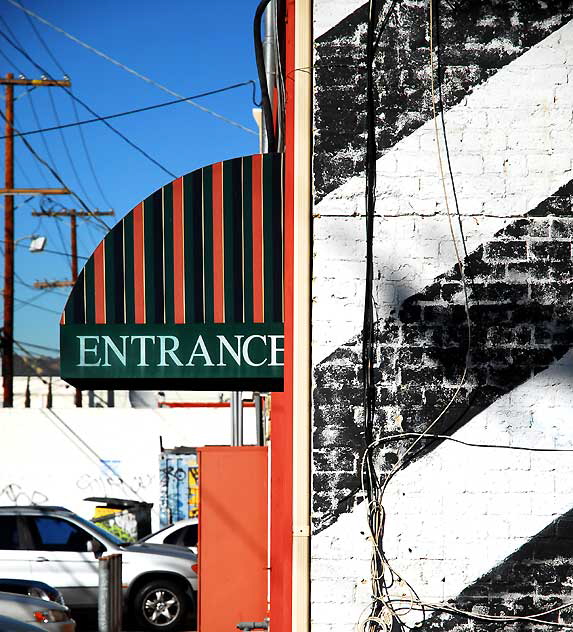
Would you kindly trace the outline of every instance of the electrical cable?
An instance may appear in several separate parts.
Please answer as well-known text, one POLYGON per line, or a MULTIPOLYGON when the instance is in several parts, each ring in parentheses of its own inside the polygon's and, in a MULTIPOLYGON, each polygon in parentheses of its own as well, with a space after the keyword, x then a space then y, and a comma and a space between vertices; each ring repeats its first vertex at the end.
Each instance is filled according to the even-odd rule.
MULTIPOLYGON (((14 311, 21 309, 25 306, 34 304, 39 300, 45 296, 47 290, 45 289, 44 289, 34 297, 26 299, 25 301, 21 299, 21 304, 15 307, 14 311)), ((1 293, 4 294, 4 292, 1 293)))
POLYGON ((37 348, 42 350, 51 351, 57 353, 59 353, 59 349, 44 346, 33 343, 21 341, 14 340, 15 344, 18 344, 21 348, 24 347, 28 347, 37 348))
POLYGON ((374 71, 376 38, 375 33, 378 11, 378 0, 369 0, 368 11, 366 53, 366 136, 365 175, 366 261, 362 342, 363 412, 363 436, 364 450, 362 460, 363 465, 361 481, 367 504, 368 525, 372 541, 371 574, 372 599, 369 616, 362 622, 363 630, 373 632, 377 629, 387 631, 395 621, 400 626, 400 620, 392 608, 389 594, 389 590, 396 579, 401 580, 392 570, 385 555, 383 547, 383 538, 385 514, 381 501, 381 488, 369 446, 372 441, 376 395, 374 377, 375 349, 375 331, 373 311, 373 254, 374 222, 376 199, 376 113, 374 71))
POLYGON ((58 315, 62 314, 61 313, 60 311, 53 310, 49 308, 39 305, 34 304, 30 301, 26 301, 15 297, 13 300, 18 303, 22 304, 24 306, 29 306, 40 310, 45 312, 52 313, 58 315))
MULTIPOLYGON (((442 158, 437 118, 436 96, 434 76, 434 49, 433 45, 434 25, 433 13, 434 1, 440 0, 430 0, 429 7, 429 40, 430 78, 432 110, 439 171, 450 232, 463 289, 468 338, 464 369, 461 378, 447 404, 427 427, 424 432, 428 433, 446 413, 455 401, 465 383, 469 367, 472 342, 472 325, 469 310, 468 288, 463 265, 453 226, 451 209, 450 208, 443 162, 442 158)), ((400 457, 390 473, 386 476, 382 491, 384 491, 392 478, 403 466, 407 456, 421 440, 424 434, 423 432, 407 449, 400 457)))
MULTIPOLYGON (((63 251, 60 251, 43 248, 41 252, 68 257, 70 257, 71 253, 63 251)), ((27 248, 29 247, 24 244, 14 242, 14 247, 27 248)), ((88 257, 77 255, 79 259, 88 260, 88 257)), ((5 244, 6 240, 0 238, 0 243, 5 244)))
MULTIPOLYGON (((91 207, 95 207, 96 205, 87 192, 82 180, 79 175, 75 163, 72 159, 67 141, 61 127, 59 130, 59 135, 70 166, 82 193, 83 197, 87 200, 91 207)), ((48 94, 54 116, 58 125, 61 125, 61 123, 53 96, 52 91, 48 90, 48 94)))
POLYGON ((546 453, 568 453, 573 452, 573 448, 537 447, 502 444, 483 443, 479 443, 455 438, 450 435, 438 434, 432 434, 425 432, 405 432, 385 436, 375 440, 370 447, 371 448, 382 443, 390 442, 407 438, 416 437, 439 439, 468 447, 494 449, 522 451, 546 453))
MULTIPOLYGON (((425 609, 461 615, 469 619, 478 621, 497 622, 509 623, 523 621, 528 621, 551 627, 556 627, 566 629, 573 629, 573 624, 562 623, 557 621, 550 621, 539 618, 541 617, 560 612, 573 607, 573 602, 566 603, 547 610, 529 615, 490 615, 481 613, 470 612, 445 603, 439 604, 414 600, 409 610, 418 610, 425 609)), ((392 601, 396 603, 407 602, 411 602, 398 597, 393 597, 392 601)), ((410 627, 416 628, 420 627, 418 624, 410 627)))
MULTIPOLYGON (((165 86, 146 76, 125 65, 99 50, 67 32, 14 0, 7 0, 11 4, 64 36, 116 66, 144 81, 175 97, 183 98, 183 95, 176 93, 165 86)), ((222 121, 239 128, 248 133, 258 136, 258 132, 201 105, 187 99, 188 103, 199 110, 209 114, 222 121)))
POLYGON ((393 0, 391 5, 389 9, 383 19, 380 27, 379 32, 373 47, 373 54, 376 54, 379 46, 382 35, 384 32, 398 2, 402 0, 393 0))
MULTIPOLYGON (((373 599, 381 602, 378 610, 374 602, 371 606, 371 613, 362 623, 363 629, 371 630, 373 624, 386 632, 394 629, 394 623, 402 629, 407 626, 401 618, 404 607, 394 608, 397 603, 407 603, 406 611, 421 610, 424 622, 426 615, 425 610, 437 609, 479 620, 511 622, 528 620, 540 624, 573 629, 573 625, 542 621, 539 617, 572 606, 568 604, 540 613, 529 615, 496 616, 492 615, 477 615, 446 605, 425 603, 420 600, 411 586, 401 578, 390 566, 383 553, 381 542, 377 542, 377 537, 382 537, 385 518, 382 497, 391 479, 404 464, 405 456, 423 439, 446 440, 472 447, 523 450, 535 452, 573 452, 573 449, 547 448, 537 448, 526 446, 514 446, 491 444, 480 444, 456 439, 448 435, 429 433, 432 428, 451 405, 459 393, 464 382, 469 365, 469 355, 471 348, 471 322, 469 314, 469 304, 466 279, 453 227, 440 148, 434 81, 433 44, 433 10, 434 0, 430 0, 430 18, 429 22, 430 46, 430 66, 432 109, 440 175, 450 230, 463 287, 468 331, 468 347, 464 372, 454 394, 442 411, 424 431, 419 433, 401 433, 374 440, 366 449, 361 460, 361 474, 362 486, 369 500, 368 511, 372 537, 375 543, 375 552, 379 553, 379 564, 372 564, 373 599), (372 448, 386 441, 416 437, 415 441, 406 449, 393 469, 386 477, 384 484, 378 494, 372 494, 373 489, 368 489, 372 482, 372 448), (409 590, 411 597, 407 600, 393 598, 388 591, 388 585, 384 578, 386 573, 401 586, 409 590), (380 596, 379 583, 387 590, 380 596), (372 529, 373 524, 378 527, 378 532, 372 529), (382 566, 382 572, 373 572, 382 566), (378 515, 375 523, 371 517, 378 515)), ((370 0, 369 31, 372 21, 372 5, 375 0, 370 0)), ((366 355, 363 351, 363 362, 366 382, 366 355)), ((367 212, 368 210, 368 188, 369 178, 367 169, 367 212)), ((367 408, 368 398, 365 397, 365 419, 367 416, 367 408)), ((453 185, 453 173, 449 162, 450 177, 453 185)), ((365 317, 364 338, 367 334, 367 321, 365 317)), ((460 228, 463 236, 463 228, 460 220, 460 228)), ((464 243, 464 251, 467 258, 467 250, 464 243)), ((445 136, 445 125, 441 126, 445 136)), ((441 111, 443 120, 443 100, 441 111)))
POLYGON ((440 114, 446 157, 456 212, 458 220, 461 239, 465 256, 467 259, 468 255, 467 246, 463 228, 461 213, 457 194, 457 190, 454 178, 447 136, 444 112, 443 83, 444 74, 442 64, 442 52, 440 30, 440 17, 439 8, 440 4, 439 0, 430 0, 435 3, 434 11, 435 17, 436 51, 437 71, 437 80, 440 114))
MULTIPOLYGON (((69 123, 57 125, 29 131, 20 132, 14 136, 27 136, 56 130, 60 130, 108 120, 161 108, 177 104, 183 103, 190 98, 196 99, 224 92, 248 85, 256 85, 252 79, 244 82, 234 84, 188 97, 134 109, 104 116, 98 116, 90 119, 69 123)), ((6 136, 0 136, 0 140, 6 138, 6 136)))
MULTIPOLYGON (((77 128, 84 153, 91 173, 97 188, 104 202, 110 209, 114 206, 107 197, 102 187, 98 176, 90 153, 88 150, 87 142, 82 127, 78 126, 77 128)), ((76 121, 79 121, 79 114, 76 101, 70 96, 69 97, 76 121)))
MULTIPOLYGON (((41 140, 44 147, 45 154, 47 155, 48 159, 55 169, 59 167, 43 134, 41 134, 41 140)), ((28 100, 37 128, 42 128, 38 113, 35 106, 35 102, 33 97, 30 93, 28 100)), ((22 45, 4 18, 0 14, 0 20, 11 36, 16 43, 20 46, 22 45)), ((19 66, 13 62, 10 62, 11 64, 21 76, 25 76, 25 74, 19 66)), ((0 33, 2 36, 6 37, 4 33, 0 33)), ((4 58, 8 58, 5 54, 4 58)))
POLYGON ((271 0, 260 0, 255 13, 253 25, 254 49, 261 93, 261 102, 264 122, 267 140, 267 149, 269 153, 274 153, 277 148, 272 109, 267 82, 261 31, 262 19, 264 13, 271 0))
MULTIPOLYGON (((61 88, 95 117, 101 120, 101 122, 134 149, 145 157, 151 162, 166 173, 174 180, 177 176, 130 139, 107 121, 102 119, 94 110, 81 99, 74 94, 66 86, 59 86, 61 88)), ((33 60, 27 52, 15 43, 4 33, 0 32, 0 36, 4 37, 10 44, 41 72, 49 78, 53 79, 47 70, 33 60)))
MULTIPOLYGON (((91 206, 95 206, 89 195, 77 170, 75 163, 72 159, 68 144, 62 131, 60 131, 60 136, 62 144, 70 166, 78 184, 83 196, 85 197, 91 206)), ((53 95, 51 90, 48 90, 48 95, 56 122, 60 125, 60 121, 53 95)), ((28 22, 40 41, 53 59, 53 56, 40 36, 35 26, 30 17, 26 14, 28 22)), ((47 153, 52 165, 56 166, 56 163, 49 150, 42 132, 42 137, 47 153)), ((21 43, 7 24, 3 18, 2 21, 8 29, 15 42, 22 47, 21 43)), ((32 96, 29 103, 33 104, 32 96)), ((35 116, 37 122, 39 122, 36 114, 35 116)))
MULTIPOLYGON (((21 138, 22 141, 28 150, 39 162, 45 166, 48 170, 64 188, 70 190, 70 195, 74 197, 88 214, 93 217, 109 231, 111 228, 107 223, 98 216, 94 214, 81 198, 67 186, 61 177, 54 168, 39 155, 30 144, 26 138, 21 138)), ((0 110, 0 115, 7 123, 7 118, 2 110, 0 110)), ((18 131, 13 125, 12 128, 16 133, 18 131)))
MULTIPOLYGON (((64 251, 66 250, 66 242, 62 233, 60 222, 56 222, 55 224, 58 234, 61 246, 64 251)), ((67 262, 68 262, 70 266, 70 270, 72 268, 73 260, 71 253, 67 258, 67 262)), ((40 208, 41 212, 43 213, 47 212, 41 203, 40 208)))
MULTIPOLYGON (((108 200, 102 188, 90 155, 82 128, 80 127, 78 130, 82 147, 94 182, 102 198, 108 207, 112 208, 112 204, 108 200)), ((52 52, 28 13, 25 13, 31 28, 53 62, 64 76, 69 76, 52 52)), ((79 116, 76 102, 69 96, 76 122, 79 121, 79 116)), ((87 194, 86 197, 92 206, 95 206, 87 194)), ((50 96, 51 99, 51 92, 49 92, 50 96)))
MULTIPOLYGON (((449 149, 444 113, 444 103, 442 86, 443 76, 444 76, 441 57, 440 34, 439 0, 430 0, 435 3, 433 7, 434 19, 431 26, 435 30, 436 36, 437 83, 441 118, 441 123, 449 175, 450 183, 451 183, 461 239, 465 257, 467 262, 469 257, 463 227, 462 219, 457 194, 457 189, 453 173, 449 149)), ((456 419, 442 430, 447 434, 456 427, 459 422, 467 412, 471 406, 471 399, 463 411, 458 414, 456 419)), ((467 276, 473 291, 475 305, 479 307, 479 296, 475 288, 475 280, 471 270, 468 265, 467 276)), ((425 447, 415 451, 405 460, 404 466, 419 456, 421 452, 429 448, 435 442, 429 442, 425 447)), ((466 365, 470 364, 472 350, 470 342, 468 340, 468 349, 466 359, 466 365)), ((468 304, 467 290, 465 288, 464 293, 466 304, 468 304)), ((471 318, 466 308, 466 318, 471 318)))

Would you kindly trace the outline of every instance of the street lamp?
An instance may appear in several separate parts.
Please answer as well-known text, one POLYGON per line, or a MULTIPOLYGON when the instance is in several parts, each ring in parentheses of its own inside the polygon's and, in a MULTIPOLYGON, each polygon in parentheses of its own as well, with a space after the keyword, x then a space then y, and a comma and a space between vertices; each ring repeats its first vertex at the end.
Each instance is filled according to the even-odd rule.
POLYGON ((29 252, 34 253, 43 251, 47 242, 47 237, 43 236, 29 235, 18 238, 14 243, 16 245, 21 241, 26 239, 30 239, 29 252))

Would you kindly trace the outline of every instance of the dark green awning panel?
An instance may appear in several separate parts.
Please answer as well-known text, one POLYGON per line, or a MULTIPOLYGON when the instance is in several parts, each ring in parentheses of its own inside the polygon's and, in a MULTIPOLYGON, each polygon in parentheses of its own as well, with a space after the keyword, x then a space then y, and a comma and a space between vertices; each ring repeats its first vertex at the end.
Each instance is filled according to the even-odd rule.
POLYGON ((146 388, 282 390, 283 338, 283 160, 281 154, 263 154, 229 160, 196 170, 166 185, 138 205, 109 232, 86 263, 71 293, 61 319, 61 350, 62 378, 79 388, 146 388))

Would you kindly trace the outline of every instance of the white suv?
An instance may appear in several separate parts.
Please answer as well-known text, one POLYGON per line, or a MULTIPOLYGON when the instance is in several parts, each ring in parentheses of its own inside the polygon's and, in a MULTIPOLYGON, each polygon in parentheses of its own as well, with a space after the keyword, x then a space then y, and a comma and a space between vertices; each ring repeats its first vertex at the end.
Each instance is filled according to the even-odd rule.
POLYGON ((122 581, 125 601, 138 623, 147 629, 168 631, 178 627, 188 614, 194 617, 196 611, 197 559, 193 553, 177 546, 145 544, 126 544, 100 527, 61 507, 13 506, 0 508, 0 575, 20 579, 33 579, 42 581, 59 589, 69 607, 93 607, 97 605, 98 582, 98 559, 102 554, 120 553, 122 557, 122 581))

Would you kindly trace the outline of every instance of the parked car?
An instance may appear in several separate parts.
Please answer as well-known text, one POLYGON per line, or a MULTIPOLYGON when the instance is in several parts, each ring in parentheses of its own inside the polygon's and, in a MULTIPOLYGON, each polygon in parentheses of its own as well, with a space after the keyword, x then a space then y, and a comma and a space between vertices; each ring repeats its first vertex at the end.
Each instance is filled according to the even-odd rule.
POLYGON ((36 625, 21 622, 11 617, 6 616, 0 614, 0 630, 7 632, 38 632, 42 629, 36 625))
MULTIPOLYGON (((69 609, 57 603, 33 597, 11 593, 0 592, 0 613, 24 623, 35 625, 37 630, 41 629, 47 632, 75 632, 76 628, 75 621, 71 618, 69 609)), ((12 628, 5 628, 7 632, 12 628)))
POLYGON ((122 554, 122 583, 126 605, 132 612, 139 624, 149 630, 169 631, 176 627, 189 615, 194 616, 196 607, 197 575, 197 558, 194 553, 177 546, 140 543, 128 544, 93 523, 62 507, 22 506, 0 507, 0 564, 3 574, 20 579, 36 579, 56 587, 62 593, 66 603, 73 608, 95 607, 97 603, 99 557, 104 554, 122 554))
POLYGON ((60 591, 53 587, 43 582, 29 580, 0 578, 0 591, 5 592, 25 595, 55 602, 62 605, 66 605, 60 591))
POLYGON ((186 547, 197 554, 198 532, 198 518, 189 518, 169 525, 139 540, 138 543, 145 543, 168 544, 186 547))

